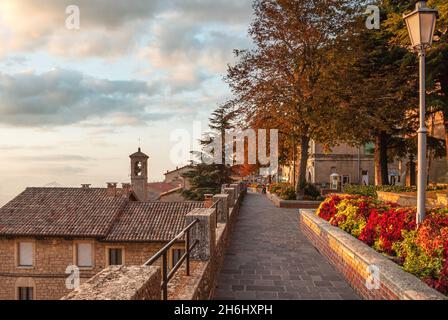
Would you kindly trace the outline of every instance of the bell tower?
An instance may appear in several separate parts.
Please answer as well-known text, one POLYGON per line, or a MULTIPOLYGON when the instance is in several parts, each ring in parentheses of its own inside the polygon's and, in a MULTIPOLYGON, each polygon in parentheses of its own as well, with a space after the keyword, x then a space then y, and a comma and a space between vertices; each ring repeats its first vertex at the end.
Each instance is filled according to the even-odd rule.
POLYGON ((130 155, 131 167, 131 180, 132 188, 134 192, 140 201, 147 201, 147 191, 148 169, 148 156, 142 152, 140 146, 137 153, 130 155))

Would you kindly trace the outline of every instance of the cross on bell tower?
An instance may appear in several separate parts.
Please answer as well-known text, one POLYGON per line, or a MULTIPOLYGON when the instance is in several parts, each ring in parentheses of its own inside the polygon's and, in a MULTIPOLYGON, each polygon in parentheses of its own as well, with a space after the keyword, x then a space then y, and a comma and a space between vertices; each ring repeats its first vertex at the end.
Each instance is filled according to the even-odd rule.
POLYGON ((137 152, 131 155, 130 154, 131 168, 131 180, 132 188, 137 197, 141 201, 147 201, 147 191, 148 169, 148 157, 145 153, 141 152, 141 148, 139 147, 137 152))

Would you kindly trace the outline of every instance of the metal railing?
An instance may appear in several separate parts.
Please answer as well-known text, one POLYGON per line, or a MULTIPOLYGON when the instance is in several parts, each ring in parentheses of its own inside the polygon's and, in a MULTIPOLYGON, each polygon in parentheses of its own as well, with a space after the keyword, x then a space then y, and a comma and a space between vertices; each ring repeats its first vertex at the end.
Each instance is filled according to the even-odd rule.
POLYGON ((197 239, 190 247, 190 231, 194 225, 198 223, 200 219, 196 219, 186 227, 174 238, 169 242, 153 256, 147 261, 142 265, 149 266, 155 263, 158 259, 162 257, 162 282, 161 287, 163 300, 168 300, 168 284, 185 260, 186 262, 186 275, 189 276, 190 274, 190 253, 196 246, 200 242, 197 239), (186 236, 185 243, 185 253, 181 256, 176 264, 168 271, 168 253, 170 248, 184 236, 186 236))

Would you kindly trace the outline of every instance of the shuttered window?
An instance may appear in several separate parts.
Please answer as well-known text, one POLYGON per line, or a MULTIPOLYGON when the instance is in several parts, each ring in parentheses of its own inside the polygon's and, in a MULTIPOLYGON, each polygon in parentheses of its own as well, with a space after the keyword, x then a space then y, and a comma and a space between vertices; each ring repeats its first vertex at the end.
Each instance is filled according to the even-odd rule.
POLYGON ((123 264, 123 260, 122 255, 123 253, 121 248, 110 248, 109 251, 109 265, 113 266, 114 265, 121 265, 123 264))
POLYGON ((33 294, 33 288, 31 287, 19 287, 18 290, 18 300, 32 300, 34 299, 33 294))
POLYGON ((19 256, 18 263, 19 261, 19 266, 24 266, 29 267, 33 266, 33 243, 31 242, 21 242, 20 241, 18 250, 19 252, 19 256))
POLYGON ((92 255, 92 245, 89 243, 78 243, 77 246, 77 266, 80 267, 91 267, 93 266, 92 255))

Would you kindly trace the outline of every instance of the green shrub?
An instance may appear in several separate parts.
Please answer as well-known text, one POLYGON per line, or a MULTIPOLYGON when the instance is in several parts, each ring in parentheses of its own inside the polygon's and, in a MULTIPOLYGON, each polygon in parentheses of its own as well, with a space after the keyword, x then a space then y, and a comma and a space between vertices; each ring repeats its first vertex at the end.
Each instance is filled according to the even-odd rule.
POLYGON ((282 182, 278 183, 274 183, 269 186, 269 192, 275 194, 284 200, 295 200, 296 197, 295 192, 295 187, 290 184, 282 182))
POLYGON ((398 186, 394 185, 394 186, 385 185, 375 186, 371 185, 367 186, 361 185, 344 185, 343 192, 347 194, 356 195, 366 196, 370 197, 377 198, 377 191, 389 192, 398 193, 408 192, 412 192, 416 191, 416 187, 398 186))
POLYGON ((279 195, 281 199, 286 200, 294 200, 296 199, 296 195, 295 190, 293 187, 289 187, 281 191, 281 193, 279 195))
POLYGON ((351 185, 345 185, 342 192, 353 195, 358 195, 376 198, 377 197, 376 190, 375 186, 369 186, 351 185))
POLYGON ((308 183, 307 182, 304 189, 304 193, 305 197, 309 197, 312 199, 316 199, 320 197, 321 195, 320 191, 319 190, 315 185, 308 183))

